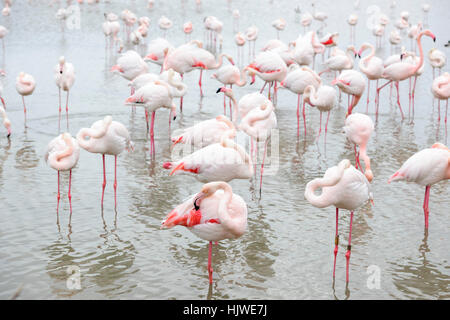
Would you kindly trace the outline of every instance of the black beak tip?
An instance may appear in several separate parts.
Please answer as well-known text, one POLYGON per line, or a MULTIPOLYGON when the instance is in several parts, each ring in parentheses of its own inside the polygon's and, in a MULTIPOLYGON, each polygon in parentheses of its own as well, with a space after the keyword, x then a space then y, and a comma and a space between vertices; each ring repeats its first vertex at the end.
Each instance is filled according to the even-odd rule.
POLYGON ((217 93, 219 93, 221 90, 221 88, 218 88, 216 92, 217 93))
POLYGON ((436 37, 435 38, 434 36, 433 41, 436 42, 436 37))
POLYGON ((60 74, 64 73, 62 72, 64 71, 60 71, 60 74))
POLYGON ((358 57, 361 58, 360 54, 358 54, 358 57))
POLYGON ((174 116, 173 119, 174 122, 176 120, 176 116, 174 116))
POLYGON ((11 135, 10 132, 8 135, 7 133, 7 138, 9 139, 11 135))

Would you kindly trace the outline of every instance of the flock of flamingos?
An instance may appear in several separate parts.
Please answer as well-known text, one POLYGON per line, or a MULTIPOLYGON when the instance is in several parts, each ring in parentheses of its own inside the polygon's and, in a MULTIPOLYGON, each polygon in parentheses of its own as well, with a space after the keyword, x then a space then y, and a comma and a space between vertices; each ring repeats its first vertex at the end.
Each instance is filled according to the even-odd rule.
MULTIPOLYGON (((403 120, 404 115, 400 100, 399 81, 410 81, 409 104, 410 119, 414 119, 415 83, 427 66, 432 66, 434 79, 430 91, 439 102, 446 102, 445 123, 447 119, 448 99, 450 95, 450 73, 440 73, 446 62, 446 54, 434 47, 429 53, 426 63, 421 41, 436 41, 434 34, 421 23, 411 24, 408 12, 403 11, 397 21, 390 23, 395 27, 389 37, 392 55, 384 61, 376 55, 376 48, 381 45, 389 18, 381 14, 373 32, 377 38, 376 45, 366 41, 357 49, 354 43, 355 26, 359 20, 357 14, 352 14, 346 19, 351 29, 351 45, 344 49, 338 45, 339 33, 334 31, 319 38, 328 15, 317 11, 313 5, 313 13, 302 13, 300 22, 303 27, 298 38, 287 44, 277 39, 270 40, 256 53, 255 44, 259 31, 255 26, 249 27, 245 33, 238 32, 240 15, 237 9, 232 12, 239 65, 243 66, 243 47, 248 41, 250 62, 240 69, 230 54, 212 54, 219 51, 224 40, 221 34, 223 23, 213 15, 204 17, 205 41, 190 39, 193 28, 192 22, 186 22, 182 27, 187 42, 175 48, 165 36, 173 24, 167 17, 161 17, 158 22, 164 36, 153 39, 148 43, 146 56, 142 57, 137 51, 129 50, 122 53, 111 70, 129 81, 131 93, 124 103, 134 107, 144 107, 149 137, 151 158, 155 156, 154 129, 156 110, 163 108, 169 109, 169 125, 183 109, 183 96, 188 92, 182 76, 199 69, 199 88, 201 96, 203 72, 214 69, 211 79, 222 83, 216 93, 224 95, 224 114, 183 129, 182 134, 170 136, 173 144, 195 146, 198 150, 177 160, 167 162, 161 165, 172 174, 191 174, 204 184, 199 192, 174 208, 162 222, 162 228, 171 228, 177 225, 185 226, 200 238, 209 241, 208 271, 210 284, 212 280, 211 254, 213 241, 240 238, 247 230, 247 206, 242 197, 234 193, 228 182, 234 179, 251 179, 255 173, 259 145, 264 148, 260 171, 260 191, 262 187, 264 160, 272 131, 277 128, 276 106, 278 89, 288 90, 296 95, 293 101, 297 104, 297 136, 306 135, 305 106, 316 107, 320 113, 319 136, 322 129, 322 113, 326 112, 325 135, 331 110, 342 93, 348 94, 348 105, 344 129, 345 135, 354 146, 355 155, 354 166, 349 159, 336 160, 337 165, 328 169, 322 178, 317 178, 306 184, 305 197, 313 206, 321 208, 332 206, 336 207, 336 231, 334 255, 334 270, 339 241, 338 228, 339 208, 350 211, 350 225, 346 261, 346 281, 348 282, 352 226, 354 211, 372 200, 371 182, 374 178, 366 146, 374 129, 373 120, 368 115, 371 82, 377 82, 373 98, 377 117, 380 103, 379 94, 384 87, 395 85, 398 109, 403 120), (233 92, 235 88, 255 83, 255 76, 264 82, 262 89, 246 95, 237 101, 233 92), (234 140, 239 130, 246 133, 252 141, 250 154, 234 140), (366 114, 353 112, 367 87, 366 114), (316 55, 321 55, 324 68, 320 73, 316 73, 316 55), (411 50, 398 47, 407 35, 411 40, 411 50), (159 74, 149 72, 149 62, 162 66, 159 74), (313 20, 319 21, 322 25, 318 31, 308 31, 313 20), (323 73, 332 73, 335 77, 328 86, 322 77, 323 73), (301 133, 300 114, 302 114, 304 129, 301 133), (179 106, 175 105, 174 99, 179 99, 179 106)), ((70 172, 68 197, 71 211, 71 174, 79 159, 80 148, 101 155, 103 163, 102 206, 106 183, 105 155, 115 156, 115 173, 117 166, 117 156, 125 150, 134 151, 128 128, 108 115, 86 128, 82 128, 74 138, 69 132, 62 133, 49 142, 45 158, 49 166, 58 172, 57 211, 60 199, 60 171, 70 172)), ((403 180, 425 186, 424 210, 425 228, 428 228, 430 186, 450 177, 450 150, 441 143, 437 143, 414 154, 389 178, 388 183, 403 180)), ((138 17, 128 9, 118 15, 111 12, 99 17, 107 45, 119 51, 146 42, 150 21, 148 17, 138 17)), ((67 132, 69 127, 69 92, 75 80, 75 67, 62 56, 54 68, 55 81, 59 91, 59 127, 63 110, 62 93, 66 93, 65 104, 67 132)), ((25 120, 26 116, 25 97, 33 93, 35 82, 33 76, 21 71, 16 80, 17 92, 22 95, 25 120)), ((6 112, 7 108, 2 96, 3 105, 0 109, 9 140, 13 139, 11 125, 6 112)), ((279 34, 286 26, 285 19, 276 19, 272 24, 279 34)), ((55 17, 64 21, 67 16, 65 9, 59 9, 55 17)), ((9 30, 0 25, 0 38, 4 38, 9 30)), ((116 205, 117 178, 115 174, 113 185, 116 205)), ((425 3, 422 8, 426 16, 431 7, 425 3)), ((156 5, 155 1, 148 0, 149 9, 156 5)), ((9 16, 10 12, 11 1, 6 1, 9 16)))

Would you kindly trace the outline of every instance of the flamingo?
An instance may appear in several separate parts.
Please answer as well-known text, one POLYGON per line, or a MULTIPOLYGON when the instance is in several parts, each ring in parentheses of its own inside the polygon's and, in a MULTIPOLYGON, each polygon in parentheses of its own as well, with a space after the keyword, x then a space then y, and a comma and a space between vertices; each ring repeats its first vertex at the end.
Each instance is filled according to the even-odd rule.
MULTIPOLYGON (((266 104, 269 100, 262 94, 259 92, 253 92, 242 96, 235 108, 239 114, 240 118, 243 119, 248 113, 250 111, 254 108, 256 108, 262 105, 262 104, 266 104)), ((232 90, 225 90, 225 94, 232 94, 232 90)))
POLYGON ((204 18, 204 25, 207 31, 209 31, 209 38, 208 36, 209 47, 212 47, 214 41, 214 49, 216 46, 216 42, 222 31, 223 26, 223 22, 218 19, 217 17, 213 16, 209 16, 204 18))
POLYGON ((358 21, 358 16, 355 14, 350 14, 347 20, 347 21, 350 26, 350 40, 353 45, 355 41, 355 27, 358 21))
POLYGON ((260 176, 260 196, 261 198, 262 186, 262 182, 264 167, 264 163, 267 151, 267 145, 273 129, 275 129, 277 125, 277 119, 275 114, 273 105, 270 101, 266 101, 265 103, 261 105, 250 110, 241 121, 239 128, 248 135, 251 139, 255 141, 256 145, 260 142, 264 143, 264 151, 261 165, 260 176))
MULTIPOLYGON (((217 70, 217 72, 211 75, 211 78, 215 79, 222 83, 225 87, 229 85, 231 89, 233 85, 238 85, 236 86, 243 87, 247 82, 247 73, 248 67, 243 68, 242 71, 239 71, 239 68, 234 65, 226 65, 228 66, 223 66, 217 70)), ((231 101, 230 98, 230 115, 232 121, 233 119, 231 101)), ((226 114, 226 103, 225 99, 226 97, 224 94, 224 114, 226 114)))
POLYGON ((134 13, 127 9, 126 9, 121 12, 121 16, 120 16, 126 26, 127 37, 128 35, 128 38, 131 30, 131 29, 133 26, 137 21, 137 17, 134 13))
POLYGON ((320 11, 316 12, 315 4, 314 2, 310 5, 313 7, 313 11, 312 16, 313 14, 313 19, 320 22, 321 24, 320 29, 318 30, 323 30, 323 29, 326 25, 325 21, 328 17, 327 13, 320 11))
POLYGON ((24 109, 24 113, 25 125, 26 127, 26 109, 24 97, 32 94, 36 86, 36 83, 33 76, 24 72, 20 72, 18 77, 16 79, 16 89, 18 93, 22 96, 22 100, 24 109))
POLYGON ((425 225, 425 229, 428 230, 429 208, 429 199, 431 186, 443 180, 450 179, 450 150, 444 145, 440 143, 435 143, 429 148, 424 149, 414 154, 389 178, 388 183, 400 180, 406 180, 406 182, 413 182, 425 187, 425 194, 423 207, 424 211, 425 225))
POLYGON ((289 66, 295 62, 293 58, 293 53, 287 45, 283 42, 277 39, 271 39, 273 40, 269 40, 261 50, 262 51, 271 51, 277 53, 283 60, 286 64, 288 66, 289 66))
POLYGON ((372 119, 368 116, 364 114, 359 113, 355 113, 348 116, 345 121, 345 125, 343 128, 344 133, 349 141, 354 144, 355 158, 355 162, 356 168, 361 170, 369 182, 373 181, 373 173, 370 166, 370 159, 367 154, 367 144, 374 129, 374 125, 372 119), (359 159, 361 156, 365 164, 365 170, 364 173, 359 159), (356 147, 359 146, 359 150, 357 153, 356 147))
POLYGON ((429 12, 431 8, 430 4, 426 3, 425 2, 422 6, 422 9, 424 13, 424 19, 426 26, 428 23, 428 12, 429 12))
POLYGON ((47 146, 47 150, 45 154, 45 160, 49 166, 58 171, 58 182, 57 205, 57 214, 59 210, 60 192, 60 171, 69 171, 69 183, 68 196, 70 208, 69 226, 71 221, 72 211, 72 205, 71 201, 72 197, 71 192, 71 187, 72 169, 78 164, 80 150, 78 141, 70 135, 71 134, 66 132, 59 135, 55 138, 51 140, 47 146))
POLYGON ((255 58, 253 62, 248 65, 249 74, 252 76, 252 80, 251 84, 253 84, 255 80, 255 75, 261 78, 265 83, 260 92, 263 92, 264 88, 268 82, 270 83, 268 92, 269 100, 270 98, 270 90, 273 82, 275 81, 274 88, 274 95, 276 98, 277 92, 277 82, 283 81, 286 76, 287 72, 287 68, 286 64, 281 57, 277 54, 271 51, 267 51, 263 52, 260 52, 255 58))
POLYGON ((59 89, 59 118, 58 131, 60 131, 61 111, 61 89, 67 92, 66 99, 66 111, 67 129, 69 128, 68 105, 69 96, 69 92, 74 83, 75 79, 75 73, 73 64, 66 61, 64 56, 59 57, 59 64, 55 66, 54 70, 55 82, 59 89))
POLYGON ((173 147, 177 144, 180 143, 187 145, 191 145, 195 147, 205 147, 212 144, 220 142, 221 138, 225 135, 232 139, 236 136, 236 130, 234 125, 226 116, 220 115, 215 118, 202 121, 190 127, 183 129, 182 133, 172 137, 173 147))
POLYGON ((170 43, 170 42, 163 38, 156 38, 149 43, 147 47, 147 54, 144 58, 144 61, 149 61, 153 63, 157 64, 161 66, 161 71, 162 73, 162 68, 165 56, 165 50, 173 50, 174 48, 170 43))
POLYGON ((325 45, 326 48, 330 48, 334 46, 337 46, 337 42, 339 35, 338 31, 333 33, 329 33, 324 36, 320 41, 321 44, 325 45))
POLYGON ((368 201, 373 199, 370 184, 366 177, 358 170, 353 167, 348 159, 344 159, 339 164, 328 169, 322 178, 317 178, 307 183, 305 191, 305 196, 306 200, 316 207, 320 208, 324 208, 332 205, 336 207, 336 230, 334 256, 333 279, 335 278, 336 256, 337 256, 339 240, 338 229, 338 223, 339 209, 345 209, 350 211, 350 227, 348 243, 346 255, 346 282, 349 283, 349 263, 351 252, 351 237, 354 212, 368 201), (317 196, 314 192, 317 188, 322 188, 322 193, 317 196))
POLYGON ((102 191, 101 206, 103 210, 103 201, 106 182, 105 159, 105 155, 113 155, 115 159, 114 178, 114 194, 115 208, 117 208, 117 200, 116 196, 117 188, 117 156, 125 150, 129 152, 134 150, 133 142, 131 140, 130 135, 126 127, 119 122, 112 120, 112 116, 108 115, 102 120, 95 121, 90 128, 84 128, 80 129, 76 136, 79 146, 89 152, 94 153, 102 154, 103 164, 103 178, 102 191))
POLYGON ((441 70, 446 64, 446 57, 445 53, 435 48, 433 48, 429 51, 428 56, 430 64, 433 68, 433 80, 435 77, 435 68, 439 69, 439 74, 440 76, 441 70))
POLYGON ((300 34, 293 44, 295 48, 292 54, 293 60, 298 64, 302 66, 304 65, 308 66, 312 64, 315 56, 315 52, 313 44, 315 32, 311 31, 306 34, 302 36, 300 34))
POLYGON ((415 53, 415 46, 414 48, 415 41, 419 33, 421 32, 422 28, 422 24, 420 21, 417 25, 413 25, 409 28, 408 33, 408 37, 410 38, 411 42, 411 51, 414 51, 415 53))
POLYGON ((0 39, 2 40, 2 44, 3 52, 5 52, 5 45, 4 40, 5 36, 9 33, 9 30, 5 27, 2 25, 0 25, 0 39))
MULTIPOLYGON (((288 73, 284 80, 280 83, 281 87, 289 90, 295 94, 297 94, 297 137, 299 137, 300 119, 300 106, 301 100, 305 90, 308 85, 313 85, 317 89, 321 83, 321 80, 319 75, 309 68, 305 66, 301 67, 297 65, 290 65, 288 73)), ((306 127, 305 106, 305 102, 303 102, 302 112, 303 118, 305 137, 306 135, 306 127)))
POLYGON ((169 175, 186 174, 193 174, 196 179, 201 182, 223 181, 228 182, 234 179, 250 179, 254 174, 252 161, 250 157, 243 148, 225 135, 223 135, 219 143, 211 144, 188 155, 177 161, 164 163, 163 168, 172 170, 169 175))
POLYGON ((363 43, 358 53, 360 57, 365 50, 370 49, 370 54, 360 60, 359 65, 359 69, 366 75, 367 79, 367 87, 368 89, 367 94, 367 98, 366 113, 368 112, 368 108, 370 99, 370 80, 376 80, 376 88, 378 88, 378 81, 382 76, 384 69, 384 64, 383 60, 375 56, 375 49, 373 45, 367 42, 363 43))
POLYGON ((140 75, 148 72, 148 65, 136 51, 132 50, 128 50, 117 59, 117 64, 111 67, 110 72, 119 72, 120 75, 127 80, 130 81, 140 75))
POLYGON ((171 28, 173 24, 172 21, 165 16, 163 14, 158 21, 158 25, 161 30, 163 30, 163 36, 165 39, 167 32, 167 30, 171 28))
POLYGON ((237 32, 235 36, 235 42, 237 46, 238 64, 240 65, 243 60, 243 51, 242 47, 244 46, 246 42, 246 38, 244 34, 240 32, 237 32), (242 57, 242 61, 241 59, 242 57))
POLYGON ((233 193, 230 185, 225 182, 219 181, 204 184, 200 192, 191 196, 189 199, 172 210, 162 222, 161 228, 170 228, 179 225, 187 227, 193 233, 200 238, 209 242, 208 266, 209 282, 211 285, 213 281, 213 270, 211 266, 212 254, 212 242, 227 239, 235 239, 240 237, 245 233, 247 226, 247 206, 244 200, 240 196, 233 193))
POLYGON ((3 120, 3 124, 5 128, 7 131, 7 138, 9 139, 11 135, 11 123, 7 115, 6 111, 4 107, 0 105, 0 113, 2 116, 3 120))
MULTIPOLYGON (((413 116, 411 120, 411 124, 413 122, 414 114, 414 105, 415 101, 414 96, 417 78, 419 76, 424 72, 424 67, 426 66, 422 63, 422 67, 417 70, 409 79, 409 110, 408 115, 410 115, 411 109, 411 101, 412 103, 413 116), (412 78, 414 75, 414 82, 412 88, 411 86, 412 78)), ((415 52, 408 51, 404 51, 401 55, 401 60, 403 60, 407 63, 411 64, 412 65, 417 65, 420 61, 419 57, 416 56, 415 52)))
POLYGON ((239 23, 240 13, 238 9, 234 9, 232 13, 233 19, 233 30, 235 33, 238 29, 239 31, 239 23))
POLYGON ((400 33, 396 30, 392 30, 389 37, 389 41, 391 44, 391 55, 393 52, 393 47, 394 47, 401 43, 402 39, 400 33))
POLYGON ((255 56, 255 48, 256 42, 258 35, 258 28, 255 26, 253 25, 248 28, 247 29, 245 33, 247 41, 249 42, 249 58, 255 56), (253 50, 251 50, 252 47, 251 43, 253 43, 253 50))
MULTIPOLYGON (((414 65, 406 62, 400 62, 392 64, 384 69, 382 77, 388 80, 385 84, 378 88, 377 89, 376 103, 377 107, 377 112, 378 114, 379 96, 379 92, 387 85, 392 82, 396 82, 397 94, 397 101, 403 120, 404 118, 400 103, 399 86, 399 81, 401 81, 411 77, 422 67, 424 58, 421 41, 422 36, 425 35, 431 37, 435 42, 436 38, 434 35, 429 29, 423 31, 418 35, 416 40, 419 48, 420 58, 418 63, 414 65)), ((414 90, 412 96, 414 102, 414 90)))
POLYGON ((352 99, 348 106, 347 116, 351 114, 353 109, 358 103, 365 89, 365 81, 363 76, 360 72, 353 70, 344 70, 337 78, 332 81, 332 85, 336 85, 345 93, 352 96, 352 99))
POLYGON ((320 85, 317 90, 313 85, 308 85, 304 90, 303 97, 304 95, 304 101, 313 107, 317 107, 320 112, 320 119, 319 130, 318 135, 316 141, 319 139, 321 131, 322 119, 322 112, 328 112, 325 128, 325 142, 326 140, 327 127, 330 115, 331 109, 334 107, 335 103, 336 90, 333 87, 325 85, 320 85))
POLYGON ((376 44, 377 48, 381 47, 381 40, 384 35, 385 29, 384 25, 378 24, 377 25, 376 24, 372 30, 373 35, 376 37, 376 44))
POLYGON ((354 65, 354 58, 358 53, 353 45, 349 45, 346 50, 345 54, 341 54, 337 53, 329 58, 322 64, 326 66, 326 68, 318 74, 321 75, 326 72, 332 71, 336 71, 340 72, 344 70, 352 69, 354 65))
POLYGON ((442 100, 446 100, 446 110, 445 123, 447 123, 448 101, 450 97, 450 75, 447 71, 444 74, 434 79, 431 90, 435 98, 438 99, 438 122, 440 119, 440 101, 442 100))
POLYGON ((272 25, 277 31, 277 39, 279 39, 279 32, 284 30, 286 26, 286 21, 282 18, 280 18, 273 21, 272 20, 272 25))
POLYGON ((302 14, 300 18, 300 22, 303 27, 304 31, 305 34, 306 32, 306 31, 312 23, 313 17, 310 12, 305 12, 307 13, 302 14))
POLYGON ((126 99, 125 104, 142 106, 147 109, 147 112, 152 112, 150 131, 150 156, 155 156, 154 133, 154 125, 156 113, 156 110, 160 108, 167 108, 171 110, 169 117, 170 119, 173 114, 173 120, 176 120, 176 107, 172 100, 172 90, 168 83, 159 80, 152 82, 145 85, 139 89, 132 95, 126 99))
POLYGON ((189 21, 183 24, 183 32, 185 33, 185 37, 187 38, 188 36, 190 41, 190 36, 193 31, 193 26, 191 21, 189 21))

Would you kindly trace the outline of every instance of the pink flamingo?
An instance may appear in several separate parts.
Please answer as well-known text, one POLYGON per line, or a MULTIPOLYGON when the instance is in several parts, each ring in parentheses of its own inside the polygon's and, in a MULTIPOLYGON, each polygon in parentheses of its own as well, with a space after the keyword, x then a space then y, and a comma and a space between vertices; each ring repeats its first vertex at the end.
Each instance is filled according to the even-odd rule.
POLYGON ((343 128, 344 133, 349 141, 354 144, 355 160, 356 168, 361 170, 364 174, 370 183, 373 179, 373 174, 370 165, 370 159, 367 154, 367 144, 374 129, 374 125, 372 120, 369 116, 359 113, 355 113, 348 116, 345 121, 345 125, 343 128), (361 156, 365 164, 365 170, 364 173, 359 159, 361 156), (357 153, 356 146, 360 147, 357 153))
POLYGON ((169 126, 170 124, 170 120, 173 114, 173 120, 176 120, 176 107, 172 100, 172 92, 168 83, 158 80, 143 86, 132 95, 126 99, 125 104, 136 105, 143 106, 147 111, 152 113, 150 129, 150 156, 155 156, 154 131, 154 126, 156 110, 160 108, 167 108, 171 110, 169 117, 169 126))
POLYGON ((423 205, 425 222, 425 229, 428 229, 429 203, 430 189, 432 185, 444 180, 450 179, 450 150, 444 145, 440 143, 435 143, 431 148, 427 148, 418 152, 413 155, 389 178, 388 183, 393 181, 404 180, 408 182, 414 182, 422 186, 425 186, 425 196, 423 205))
POLYGON ((263 104, 250 110, 243 119, 242 117, 239 128, 249 136, 252 140, 252 146, 255 140, 256 145, 260 142, 264 143, 264 151, 261 165, 260 176, 260 196, 261 198, 262 186, 262 182, 264 167, 264 163, 267 151, 267 145, 273 129, 275 129, 277 125, 277 119, 274 110, 273 104, 269 100, 263 104))
POLYGON ((188 36, 190 41, 190 37, 193 30, 193 26, 191 21, 189 21, 183 24, 183 32, 185 33, 185 37, 187 38, 188 36))
POLYGON ((295 62, 293 58, 293 52, 288 45, 287 45, 283 42, 277 39, 272 39, 267 42, 263 48, 261 48, 261 51, 271 51, 276 53, 281 57, 288 67, 295 62))
POLYGON ((4 107, 0 106, 0 113, 2 116, 3 120, 3 124, 7 131, 7 137, 9 140, 11 133, 11 123, 8 117, 7 116, 6 112, 4 107))
POLYGON ((272 20, 272 25, 277 31, 277 39, 279 39, 279 32, 284 30, 286 26, 286 21, 282 18, 280 18, 273 21, 272 20))
POLYGON ((435 98, 438 99, 438 121, 440 121, 440 101, 442 100, 446 100, 446 108, 445 123, 447 123, 448 104, 448 100, 450 97, 450 75, 447 71, 444 74, 440 76, 435 78, 432 84, 431 90, 435 98))
MULTIPOLYGON (((47 150, 45 154, 45 160, 47 164, 58 172, 58 182, 57 205, 57 214, 59 210, 60 192, 60 171, 69 171, 69 183, 68 196, 70 207, 70 211, 69 226, 71 221, 72 211, 72 205, 71 201, 72 197, 71 192, 71 187, 72 169, 76 166, 79 159, 80 148, 78 142, 70 134, 66 132, 51 140, 47 146, 47 150)), ((58 217, 58 225, 59 223, 59 215, 58 217)))
POLYGON ((116 196, 117 188, 117 156, 125 150, 131 152, 134 148, 128 131, 124 125, 117 121, 113 121, 111 116, 106 116, 103 120, 99 120, 93 123, 90 128, 84 128, 80 129, 76 136, 79 146, 89 152, 94 153, 102 154, 103 164, 103 176, 102 193, 101 206, 103 210, 103 201, 106 182, 105 159, 105 155, 113 155, 115 159, 114 178, 114 192, 115 208, 117 208, 117 200, 116 196))
POLYGON ((165 16, 161 16, 158 22, 158 25, 161 30, 163 30, 164 34, 164 38, 166 37, 167 31, 167 30, 171 28, 173 24, 172 21, 165 16))
POLYGON ((335 52, 338 52, 329 58, 323 63, 327 68, 319 73, 319 76, 326 72, 332 71, 336 72, 341 72, 342 70, 346 70, 353 69, 354 63, 354 58, 358 53, 353 45, 349 45, 346 50, 345 54, 341 54, 341 50, 335 52))
POLYGON ((366 178, 361 172, 351 165, 349 159, 344 159, 336 166, 329 168, 325 173, 324 178, 317 178, 307 183, 305 191, 305 198, 314 206, 320 208, 324 208, 332 205, 336 207, 336 230, 334 256, 333 279, 335 278, 335 274, 336 258, 338 250, 339 239, 338 230, 338 221, 339 209, 345 209, 350 211, 350 227, 348 243, 346 255, 346 282, 349 283, 349 263, 351 252, 351 236, 354 211, 363 205, 368 201, 372 201, 372 195, 369 181, 366 178), (322 192, 319 196, 315 194, 315 190, 322 187, 322 192))
POLYGON ((248 28, 247 29, 245 33, 246 38, 249 44, 249 59, 255 57, 255 48, 256 42, 258 35, 259 31, 257 27, 253 25, 248 28))
POLYGON ((228 136, 231 140, 236 136, 236 130, 234 125, 226 116, 220 115, 215 118, 202 121, 190 127, 183 129, 183 132, 178 135, 172 137, 173 146, 172 147, 179 143, 202 148, 215 143, 219 143, 224 135, 228 136))
POLYGON ((202 182, 223 181, 228 182, 234 179, 250 179, 254 174, 252 161, 250 157, 243 148, 225 135, 222 135, 220 143, 211 144, 190 154, 175 162, 167 162, 163 164, 163 168, 168 169, 172 169, 169 175, 184 174, 194 174, 195 178, 202 182))
POLYGON ((320 119, 319 130, 318 135, 316 141, 319 139, 321 131, 322 119, 322 112, 328 112, 325 128, 325 142, 326 140, 327 127, 330 115, 331 109, 334 107, 336 98, 336 91, 333 87, 325 85, 320 85, 317 90, 313 85, 308 85, 305 89, 303 94, 304 98, 304 101, 313 107, 317 107, 320 112, 320 119))
POLYGON ((433 69, 433 80, 435 77, 435 68, 439 69, 439 74, 440 76, 441 70, 446 64, 446 57, 445 53, 435 48, 433 48, 429 51, 428 55, 429 61, 433 69))
POLYGON ((235 42, 237 46, 237 53, 238 59, 238 63, 240 66, 243 60, 243 49, 242 49, 246 42, 246 39, 244 34, 240 32, 237 32, 235 36, 235 42))
POLYGON ((127 80, 130 81, 140 75, 148 72, 148 65, 137 52, 132 50, 128 50, 128 51, 121 55, 117 60, 117 64, 111 67, 110 72, 119 72, 120 75, 127 80))
POLYGON ((361 59, 359 63, 359 69, 366 75, 367 79, 367 87, 368 89, 367 94, 367 98, 366 113, 368 112, 368 108, 370 99, 370 80, 376 80, 376 86, 378 89, 378 81, 382 76, 384 69, 384 65, 383 60, 375 56, 375 49, 373 45, 369 43, 363 43, 358 53, 361 58, 361 54, 366 50, 369 49, 371 50, 369 55, 361 59))
POLYGON ((75 79, 75 73, 73 64, 66 61, 63 55, 59 59, 59 64, 55 66, 54 70, 55 82, 59 89, 59 120, 58 131, 60 131, 61 111, 61 89, 67 92, 66 99, 66 110, 67 130, 69 127, 68 108, 69 92, 74 83, 75 79))
POLYGON ((162 38, 156 38, 149 43, 147 47, 147 54, 144 58, 144 61, 149 61, 153 63, 157 64, 161 66, 161 71, 162 73, 162 68, 165 56, 165 50, 173 49, 173 46, 166 39, 162 38))
MULTIPOLYGON (((420 58, 419 62, 414 65, 406 62, 402 62, 394 63, 384 69, 382 77, 388 80, 386 83, 377 89, 376 103, 377 107, 377 113, 378 115, 379 97, 379 92, 387 85, 392 82, 395 82, 397 90, 397 101, 403 120, 404 118, 400 103, 399 86, 399 82, 411 77, 423 66, 424 56, 421 41, 422 36, 425 35, 431 37, 435 42, 436 38, 433 33, 429 30, 424 30, 418 35, 416 40, 419 48, 420 58)), ((412 96, 414 102, 414 90, 412 96)))
POLYGON ((18 77, 16 79, 16 89, 18 93, 22 96, 22 100, 24 109, 24 115, 25 127, 26 125, 26 109, 24 97, 32 94, 35 88, 36 84, 36 83, 33 76, 29 74, 22 72, 20 72, 18 77))
POLYGON ((347 116, 351 114, 353 109, 358 103, 365 89, 365 81, 363 76, 360 72, 353 70, 344 70, 337 78, 332 81, 332 85, 336 85, 345 93, 352 96, 352 99, 348 106, 347 116))
MULTIPOLYGON (((307 86, 310 85, 314 86, 317 90, 321 83, 321 79, 319 75, 309 68, 305 66, 301 67, 295 64, 294 64, 289 67, 289 71, 287 75, 284 80, 280 84, 280 86, 289 90, 298 96, 297 103, 297 137, 299 137, 300 119, 300 105, 302 97, 307 86)), ((306 124, 305 105, 305 101, 303 101, 302 114, 303 115, 304 131, 306 137, 306 124)))
POLYGON ((208 266, 209 282, 211 285, 213 281, 213 270, 211 266, 212 254, 212 242, 220 241, 226 239, 235 239, 240 237, 245 233, 247 226, 247 206, 244 200, 240 196, 233 193, 230 185, 225 182, 219 181, 204 184, 199 193, 193 195, 183 203, 179 205, 168 214, 166 218, 162 223, 161 228, 170 228, 179 225, 187 227, 193 233, 200 238, 209 242, 208 266))

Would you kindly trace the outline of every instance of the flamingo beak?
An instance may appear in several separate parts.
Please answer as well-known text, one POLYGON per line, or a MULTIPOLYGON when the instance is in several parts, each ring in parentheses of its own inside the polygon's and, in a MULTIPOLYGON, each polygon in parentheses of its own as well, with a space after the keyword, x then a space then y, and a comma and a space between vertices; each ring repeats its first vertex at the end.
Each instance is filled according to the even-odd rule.
POLYGON ((334 79, 331 83, 333 85, 337 84, 339 82, 338 79, 334 79))
POLYGON ((216 93, 224 92, 223 91, 223 87, 221 87, 217 89, 216 93))

